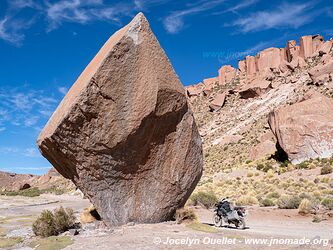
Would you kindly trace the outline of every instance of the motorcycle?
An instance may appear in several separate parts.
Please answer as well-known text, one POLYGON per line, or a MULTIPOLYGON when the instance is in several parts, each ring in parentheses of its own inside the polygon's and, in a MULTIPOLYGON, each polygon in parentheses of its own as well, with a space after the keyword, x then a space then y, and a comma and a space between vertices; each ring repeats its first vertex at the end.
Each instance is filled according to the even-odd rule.
POLYGON ((246 211, 245 207, 239 206, 237 206, 233 207, 227 199, 229 197, 222 199, 219 203, 215 204, 214 214, 213 219, 214 225, 217 227, 222 227, 223 223, 223 222, 229 224, 227 225, 233 224, 238 228, 240 228, 245 229, 246 225, 245 219, 246 215, 246 211))

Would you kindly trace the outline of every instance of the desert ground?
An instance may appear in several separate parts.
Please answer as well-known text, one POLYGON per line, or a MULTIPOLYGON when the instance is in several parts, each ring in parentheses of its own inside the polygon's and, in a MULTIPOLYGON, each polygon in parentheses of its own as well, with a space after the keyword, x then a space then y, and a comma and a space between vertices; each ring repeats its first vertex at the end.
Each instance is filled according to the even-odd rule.
POLYGON ((41 243, 40 239, 33 235, 31 228, 34 219, 45 209, 52 210, 60 206, 73 208, 78 219, 83 209, 90 205, 90 201, 77 195, 58 195, 44 194, 37 197, 30 198, 18 196, 14 197, 0 196, 0 235, 19 238, 18 243, 3 249, 63 249, 119 249, 130 249, 134 246, 138 249, 181 249, 185 248, 194 249, 267 249, 268 245, 270 249, 333 249, 333 218, 317 223, 312 222, 312 217, 298 215, 297 209, 277 209, 273 207, 263 208, 254 206, 248 207, 247 228, 243 230, 225 226, 221 228, 217 228, 212 225, 213 211, 196 206, 194 209, 199 218, 199 223, 177 224, 173 221, 155 224, 128 224, 124 226, 107 229, 96 222, 84 225, 79 234, 74 236, 68 233, 52 238, 55 242, 58 238, 60 242, 66 237, 66 243, 56 245, 41 243), (296 240, 305 239, 310 241, 308 245, 294 244, 296 240), (286 244, 285 240, 294 240, 293 244, 286 244), (276 244, 270 246, 271 240, 275 240, 276 244))

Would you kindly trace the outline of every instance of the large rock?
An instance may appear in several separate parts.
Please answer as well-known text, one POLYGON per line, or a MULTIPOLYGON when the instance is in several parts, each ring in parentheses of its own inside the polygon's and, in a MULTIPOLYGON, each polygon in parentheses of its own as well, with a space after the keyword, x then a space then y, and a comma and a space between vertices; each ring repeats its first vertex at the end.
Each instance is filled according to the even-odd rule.
POLYGON ((165 54, 151 30, 145 16, 140 13, 129 24, 112 35, 76 81, 50 119, 38 138, 38 145, 42 153, 63 176, 72 180, 90 200, 108 226, 125 224, 131 222, 153 223, 171 219, 176 209, 183 206, 201 177, 203 164, 201 140, 192 113, 188 107, 184 89, 165 54))
POLYGON ((276 151, 276 142, 275 142, 273 133, 270 131, 267 132, 259 138, 259 143, 251 148, 250 151, 249 156, 251 160, 256 160, 269 156, 273 155, 276 151))
POLYGON ((222 92, 224 93, 218 94, 217 95, 214 99, 210 104, 209 107, 211 112, 216 111, 222 108, 225 102, 226 94, 226 92, 222 92))
POLYGON ((300 40, 300 56, 304 59, 305 59, 311 56, 313 52, 313 48, 312 35, 308 35, 310 36, 302 36, 300 40))
POLYGON ((293 60, 298 58, 299 54, 299 46, 297 46, 296 41, 297 40, 290 40, 292 41, 288 41, 286 45, 286 53, 287 61, 290 62, 293 60))
POLYGON ((320 64, 311 69, 308 73, 315 84, 320 85, 324 84, 325 82, 329 82, 331 79, 330 74, 333 74, 333 60, 332 60, 325 64, 320 64))
POLYGON ((260 72, 264 71, 267 69, 274 68, 278 68, 281 63, 282 59, 284 59, 285 58, 281 58, 281 53, 279 48, 269 48, 259 52, 256 56, 256 60, 257 70, 260 72))
POLYGON ((194 97, 201 96, 199 95, 203 92, 204 86, 202 83, 197 83, 199 84, 196 84, 188 86, 185 87, 185 90, 188 97, 194 97))
POLYGON ((246 74, 247 76, 251 76, 255 74, 256 72, 256 62, 255 57, 251 56, 246 56, 245 63, 246 61, 246 74))
POLYGON ((333 153, 333 101, 332 99, 315 92, 306 93, 304 100, 298 103, 277 109, 270 113, 269 118, 270 127, 276 138, 280 147, 287 153, 289 159, 294 163, 298 163, 311 158, 322 158, 331 157, 333 153))
POLYGON ((236 74, 236 69, 234 68, 230 65, 224 65, 219 69, 218 74, 219 85, 224 85, 231 82, 235 78, 236 74))
POLYGON ((266 93, 272 89, 272 85, 270 81, 264 80, 256 79, 250 83, 243 86, 242 86, 238 92, 241 97, 241 98, 245 99, 258 97, 266 93))

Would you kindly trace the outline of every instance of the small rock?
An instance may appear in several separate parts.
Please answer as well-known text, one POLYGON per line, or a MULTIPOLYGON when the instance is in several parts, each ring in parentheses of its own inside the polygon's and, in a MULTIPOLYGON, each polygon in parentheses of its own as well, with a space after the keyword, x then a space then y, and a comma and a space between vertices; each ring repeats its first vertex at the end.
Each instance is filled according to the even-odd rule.
POLYGON ((79 234, 79 233, 78 229, 69 229, 69 232, 71 236, 75 236, 79 234))

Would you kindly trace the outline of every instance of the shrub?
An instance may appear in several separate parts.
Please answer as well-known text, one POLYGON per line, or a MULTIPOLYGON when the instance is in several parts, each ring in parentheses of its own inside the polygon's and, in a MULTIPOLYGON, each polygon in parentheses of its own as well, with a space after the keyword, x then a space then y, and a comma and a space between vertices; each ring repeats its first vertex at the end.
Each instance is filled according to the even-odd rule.
POLYGON ((31 197, 35 197, 41 195, 43 192, 37 188, 35 186, 34 188, 30 188, 22 190, 16 191, 4 191, 0 192, 0 195, 13 196, 20 196, 31 197))
POLYGON ((257 198, 252 196, 246 195, 247 196, 242 196, 237 200, 236 204, 241 206, 244 205, 253 205, 258 204, 258 202, 257 198))
POLYGON ((197 221, 197 217, 193 209, 187 208, 181 208, 176 211, 175 216, 176 222, 179 224, 183 222, 197 221))
POLYGON ((272 192, 268 194, 267 197, 268 198, 279 198, 280 196, 281 195, 277 192, 272 192))
POLYGON ((247 175, 247 177, 250 177, 248 178, 253 177, 254 173, 253 175, 253 172, 248 172, 247 175))
POLYGON ((297 196, 289 196, 285 195, 283 196, 282 196, 278 199, 277 204, 280 209, 297 209, 299 206, 301 202, 301 199, 297 196))
POLYGON ((36 220, 33 224, 32 227, 33 231, 36 236, 48 237, 54 235, 56 235, 55 223, 54 222, 54 217, 53 213, 49 210, 44 210, 41 214, 36 220))
POLYGON ((325 166, 321 168, 321 175, 324 175, 329 174, 333 172, 333 168, 330 166, 325 166))
POLYGON ((267 172, 267 176, 268 178, 272 178, 274 175, 274 171, 271 169, 270 168, 267 172))
POLYGON ((298 169, 309 169, 309 161, 304 161, 304 162, 297 164, 296 167, 298 169))
POLYGON ((268 163, 264 164, 258 164, 256 168, 257 170, 261 170, 262 171, 267 172, 271 169, 273 169, 272 165, 271 165, 268 163))
POLYGON ((207 192, 199 191, 198 193, 194 193, 190 198, 192 201, 194 206, 195 205, 201 205, 207 208, 211 208, 212 207, 218 202, 218 198, 216 197, 215 193, 211 192, 207 192))
POLYGON ((56 232, 61 233, 66 231, 69 229, 74 227, 75 225, 75 219, 74 212, 72 209, 68 208, 64 209, 62 206, 59 208, 54 210, 54 220, 56 232))
POLYGON ((71 228, 75 227, 75 217, 72 209, 64 209, 63 207, 59 207, 61 208, 55 209, 53 213, 49 210, 44 210, 41 214, 36 220, 33 224, 32 227, 34 234, 37 236, 45 237, 54 236, 64 232, 71 228))
POLYGON ((326 207, 330 210, 333 210, 333 198, 324 198, 321 203, 322 205, 326 207))
POLYGON ((304 215, 311 213, 312 206, 310 200, 309 200, 305 198, 304 200, 303 198, 298 208, 298 213, 304 215))
POLYGON ((267 207, 271 206, 275 206, 275 204, 273 200, 266 198, 264 199, 260 202, 260 206, 267 207))
POLYGON ((320 216, 316 215, 315 215, 312 220, 312 222, 317 223, 321 222, 322 220, 322 218, 320 216))

